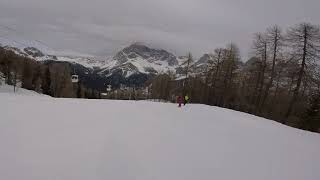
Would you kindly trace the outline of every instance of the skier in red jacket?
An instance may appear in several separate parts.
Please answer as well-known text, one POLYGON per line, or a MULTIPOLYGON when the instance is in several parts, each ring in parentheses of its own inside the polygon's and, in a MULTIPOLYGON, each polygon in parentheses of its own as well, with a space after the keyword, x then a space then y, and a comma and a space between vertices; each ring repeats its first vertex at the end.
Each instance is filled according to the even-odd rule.
POLYGON ((179 105, 180 108, 183 102, 183 100, 182 96, 178 96, 177 98, 177 102, 179 105))

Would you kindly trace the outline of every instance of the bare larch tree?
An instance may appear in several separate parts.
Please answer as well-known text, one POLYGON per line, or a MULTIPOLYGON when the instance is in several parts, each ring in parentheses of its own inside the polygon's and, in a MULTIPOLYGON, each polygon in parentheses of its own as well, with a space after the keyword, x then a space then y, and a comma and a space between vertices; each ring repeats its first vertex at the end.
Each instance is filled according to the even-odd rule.
POLYGON ((286 113, 283 122, 285 124, 287 119, 292 112, 294 105, 298 98, 302 82, 305 72, 308 68, 308 65, 310 65, 319 59, 320 45, 320 32, 319 27, 308 23, 301 23, 292 28, 289 29, 287 35, 287 42, 290 48, 292 48, 292 52, 294 55, 295 59, 299 62, 300 66, 296 83, 290 103, 286 113))

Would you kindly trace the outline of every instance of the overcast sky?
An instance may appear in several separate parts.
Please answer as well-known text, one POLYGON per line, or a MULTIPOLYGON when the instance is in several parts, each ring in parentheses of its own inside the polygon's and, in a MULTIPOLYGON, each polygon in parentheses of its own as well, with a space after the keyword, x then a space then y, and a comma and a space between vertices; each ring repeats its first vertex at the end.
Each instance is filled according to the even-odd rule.
POLYGON ((196 57, 231 42, 238 44, 243 56, 247 56, 250 49, 252 38, 255 32, 263 31, 269 26, 277 24, 284 28, 305 21, 320 25, 320 0, 0 0, 0 36, 7 39, 14 38, 20 42, 19 38, 38 40, 45 43, 52 49, 59 52, 89 54, 100 56, 111 55, 123 47, 133 42, 145 42, 153 47, 166 49, 178 55, 183 55, 190 50, 196 57), (2 26, 12 28, 11 30, 2 26))

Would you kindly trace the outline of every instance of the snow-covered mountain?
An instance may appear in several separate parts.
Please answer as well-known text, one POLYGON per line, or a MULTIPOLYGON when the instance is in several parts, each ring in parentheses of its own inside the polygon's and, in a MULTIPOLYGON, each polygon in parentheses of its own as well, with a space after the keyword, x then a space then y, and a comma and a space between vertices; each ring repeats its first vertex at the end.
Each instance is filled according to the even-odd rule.
POLYGON ((10 50, 16 53, 16 54, 40 61, 44 61, 48 60, 59 61, 74 63, 79 64, 87 68, 96 68, 101 70, 100 73, 104 75, 109 76, 116 72, 121 71, 122 76, 128 77, 134 74, 154 74, 165 73, 169 71, 175 73, 177 68, 181 66, 186 57, 177 57, 171 53, 165 50, 161 49, 153 49, 146 46, 146 45, 135 43, 123 49, 114 56, 112 57, 90 57, 68 56, 49 55, 44 53, 38 49, 34 47, 19 48, 15 47, 8 46, 4 46, 5 49, 10 50))
MULTIPOLYGON (((155 49, 139 43, 135 43, 124 48, 113 56, 109 57, 92 57, 70 56, 53 55, 47 54, 35 47, 20 47, 4 46, 3 48, 10 50, 21 56, 27 57, 42 62, 52 62, 56 61, 68 63, 71 67, 73 72, 75 72, 80 75, 80 79, 87 82, 92 85, 94 84, 93 88, 103 89, 105 83, 110 83, 116 86, 123 84, 139 86, 144 84, 142 83, 158 74, 171 72, 170 73, 176 74, 177 78, 182 77, 185 73, 185 69, 187 58, 186 56, 177 56, 163 49, 155 49)), ((190 69, 196 73, 201 71, 212 58, 210 55, 204 55, 199 61, 195 61, 190 64, 190 69)))
POLYGON ((176 73, 176 68, 178 68, 185 59, 181 58, 178 58, 173 54, 161 49, 153 49, 148 47, 144 45, 135 43, 125 48, 116 54, 106 65, 102 66, 102 73, 106 72, 107 76, 120 71, 123 76, 128 77, 134 74, 140 74, 138 73, 147 74, 154 74, 165 73, 169 71, 175 73, 176 73))
POLYGON ((11 50, 12 51, 18 55, 26 57, 37 60, 38 61, 46 61, 50 60, 55 61, 61 61, 65 62, 76 63, 88 68, 101 67, 105 65, 110 58, 106 57, 107 58, 90 57, 70 56, 62 56, 45 54, 45 53, 34 47, 29 47, 21 48, 9 46, 4 46, 3 48, 7 50, 11 50))

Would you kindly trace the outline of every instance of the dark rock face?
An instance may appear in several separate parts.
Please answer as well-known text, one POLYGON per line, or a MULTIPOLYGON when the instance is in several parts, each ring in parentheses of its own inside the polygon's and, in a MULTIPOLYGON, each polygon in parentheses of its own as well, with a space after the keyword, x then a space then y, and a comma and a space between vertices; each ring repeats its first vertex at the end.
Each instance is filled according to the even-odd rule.
POLYGON ((116 67, 109 70, 109 75, 110 73, 112 74, 116 73, 120 74, 125 77, 129 77, 130 75, 129 73, 135 74, 140 72, 139 71, 137 67, 130 63, 126 63, 116 67))
POLYGON ((213 60, 213 59, 212 55, 206 54, 204 54, 199 60, 199 62, 198 60, 196 64, 199 64, 208 63, 208 62, 213 60))
POLYGON ((186 72, 185 68, 181 67, 177 67, 176 70, 176 74, 185 74, 186 72))
POLYGON ((116 54, 116 55, 113 59, 117 61, 117 64, 122 64, 128 61, 128 60, 126 56, 123 51, 120 51, 120 52, 116 54))
POLYGON ((196 73, 198 73, 206 71, 209 65, 209 64, 213 62, 213 57, 214 59, 213 55, 209 54, 204 54, 196 63, 191 66, 192 70, 196 73))
POLYGON ((11 51, 17 54, 18 55, 23 56, 27 56, 29 55, 25 53, 25 52, 18 48, 9 46, 4 46, 3 48, 7 50, 11 51))
POLYGON ((130 53, 128 56, 128 58, 133 59, 138 57, 139 56, 135 53, 130 53))
POLYGON ((154 68, 150 67, 145 67, 144 70, 149 73, 156 74, 157 74, 157 72, 154 68))
POLYGON ((57 60, 57 56, 53 55, 48 55, 49 57, 50 58, 54 60, 57 60))
POLYGON ((24 51, 29 55, 30 55, 35 58, 37 57, 41 57, 45 56, 39 49, 32 47, 26 47, 28 48, 24 48, 24 51))

